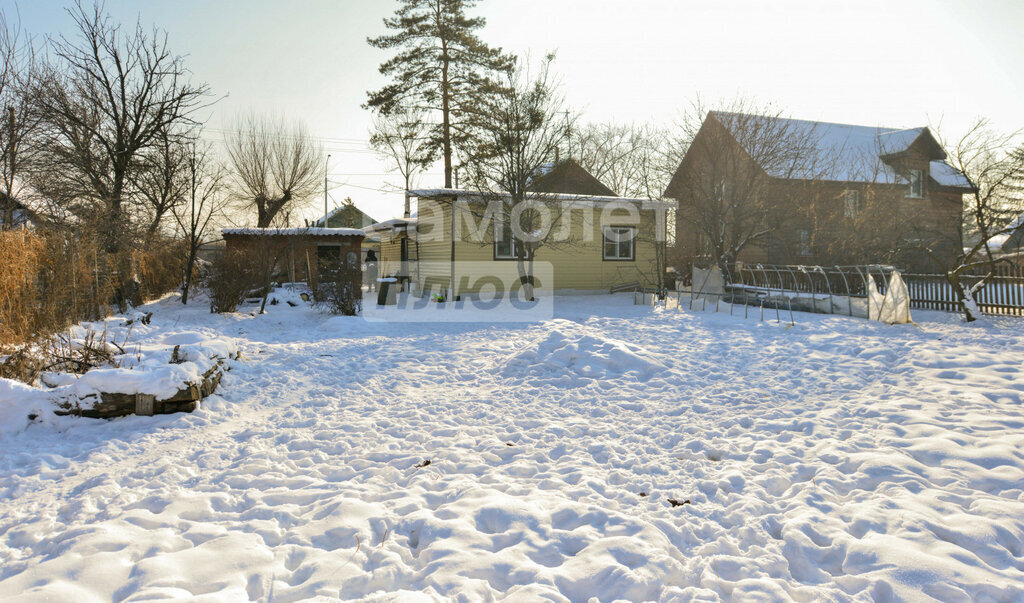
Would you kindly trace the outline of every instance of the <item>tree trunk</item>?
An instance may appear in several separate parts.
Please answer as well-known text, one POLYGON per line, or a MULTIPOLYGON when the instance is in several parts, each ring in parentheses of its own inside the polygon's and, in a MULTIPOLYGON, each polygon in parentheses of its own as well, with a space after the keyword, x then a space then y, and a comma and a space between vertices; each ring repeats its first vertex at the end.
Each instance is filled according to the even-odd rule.
POLYGON ((441 83, 442 91, 442 131, 444 166, 444 188, 452 188, 452 152, 450 122, 450 95, 448 74, 449 68, 449 60, 447 46, 446 42, 442 41, 442 79, 441 83))
POLYGON ((184 276, 184 280, 182 298, 182 303, 187 304, 191 283, 192 275, 196 258, 196 246, 190 242, 190 250, 186 265, 186 271, 184 276))
POLYGON ((976 316, 974 311, 975 307, 973 296, 966 289, 964 285, 960 280, 961 272, 958 270, 947 272, 947 280, 951 285, 964 312, 965 322, 974 322, 981 316, 976 316))

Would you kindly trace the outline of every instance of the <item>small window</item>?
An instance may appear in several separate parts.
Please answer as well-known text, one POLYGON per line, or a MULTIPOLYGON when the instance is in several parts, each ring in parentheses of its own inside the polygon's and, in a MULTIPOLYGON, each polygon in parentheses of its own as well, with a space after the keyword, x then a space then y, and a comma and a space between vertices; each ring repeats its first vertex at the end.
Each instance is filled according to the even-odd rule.
POLYGON ((855 218, 859 215, 861 210, 859 192, 858 190, 847 190, 843 192, 844 208, 844 217, 849 218, 855 218))
POLYGON ((513 235, 511 226, 506 224, 502 225, 500 241, 496 236, 494 242, 494 259, 517 259, 522 242, 517 240, 513 235))
POLYGON ((800 243, 799 252, 801 256, 807 256, 811 255, 810 243, 810 239, 811 239, 809 230, 799 230, 800 243))
POLYGON ((605 227, 603 239, 603 259, 619 261, 635 259, 635 249, 636 227, 605 227))
POLYGON ((907 196, 913 198, 924 198, 924 183, 923 172, 920 170, 913 169, 909 171, 909 187, 907 196))
POLYGON ((666 213, 666 231, 665 235, 666 239, 666 245, 669 247, 675 247, 677 240, 677 223, 676 208, 669 208, 666 213))

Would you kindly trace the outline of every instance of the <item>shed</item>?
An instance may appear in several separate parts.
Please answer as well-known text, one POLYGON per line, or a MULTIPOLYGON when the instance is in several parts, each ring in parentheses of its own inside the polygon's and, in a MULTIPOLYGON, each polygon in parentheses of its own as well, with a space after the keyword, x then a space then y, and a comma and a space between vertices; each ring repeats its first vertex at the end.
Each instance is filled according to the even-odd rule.
POLYGON ((274 279, 279 281, 296 282, 306 282, 315 289, 319 283, 319 277, 325 266, 334 263, 341 264, 361 272, 361 261, 360 250, 365 234, 362 229, 306 227, 302 228, 244 228, 224 229, 222 232, 227 252, 239 250, 252 254, 269 253, 275 260, 274 279))

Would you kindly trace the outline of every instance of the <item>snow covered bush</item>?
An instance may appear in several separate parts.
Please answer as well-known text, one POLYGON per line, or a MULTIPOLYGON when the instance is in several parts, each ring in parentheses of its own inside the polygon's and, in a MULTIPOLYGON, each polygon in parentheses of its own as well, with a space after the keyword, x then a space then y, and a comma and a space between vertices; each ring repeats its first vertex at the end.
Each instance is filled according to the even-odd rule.
POLYGON ((12 379, 33 385, 47 373, 58 373, 83 374, 94 368, 105 367, 120 368, 126 351, 125 346, 131 330, 124 334, 124 339, 119 345, 105 330, 101 331, 74 327, 66 331, 45 337, 21 346, 6 356, 0 358, 0 378, 12 379))

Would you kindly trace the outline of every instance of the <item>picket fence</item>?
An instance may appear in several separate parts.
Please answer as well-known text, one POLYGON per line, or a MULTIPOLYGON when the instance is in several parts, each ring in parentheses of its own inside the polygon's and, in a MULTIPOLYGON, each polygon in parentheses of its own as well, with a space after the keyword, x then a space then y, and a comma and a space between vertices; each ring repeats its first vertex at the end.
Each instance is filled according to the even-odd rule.
MULTIPOLYGON (((1024 316, 1024 267, 1007 265, 998 267, 995 274, 974 297, 982 313, 993 315, 1024 316)), ((961 306, 953 289, 944 275, 932 274, 904 274, 903 278, 907 285, 910 295, 912 308, 958 312, 962 310, 961 306)), ((980 275, 961 276, 961 282, 971 287, 984 277, 980 275)))

